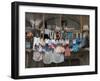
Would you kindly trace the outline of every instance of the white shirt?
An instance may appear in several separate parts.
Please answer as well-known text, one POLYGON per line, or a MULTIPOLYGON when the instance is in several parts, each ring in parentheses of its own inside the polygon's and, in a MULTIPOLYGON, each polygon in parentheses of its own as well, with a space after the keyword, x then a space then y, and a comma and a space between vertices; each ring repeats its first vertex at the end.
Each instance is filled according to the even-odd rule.
POLYGON ((45 34, 49 35, 50 31, 49 29, 45 29, 45 34))
POLYGON ((40 38, 38 37, 34 37, 34 45, 39 45, 40 42, 40 38))

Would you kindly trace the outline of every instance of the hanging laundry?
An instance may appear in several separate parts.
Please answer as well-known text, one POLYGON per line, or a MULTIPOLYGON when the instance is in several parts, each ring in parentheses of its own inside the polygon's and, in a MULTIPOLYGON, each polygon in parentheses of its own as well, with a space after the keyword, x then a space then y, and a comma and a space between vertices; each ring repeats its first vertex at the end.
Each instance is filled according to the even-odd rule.
POLYGON ((56 63, 60 63, 64 62, 64 55, 62 53, 58 54, 60 53, 55 53, 55 51, 52 55, 52 62, 56 63))
POLYGON ((59 42, 60 44, 64 44, 64 40, 62 39, 60 39, 59 42))
POLYGON ((33 45, 32 46, 33 43, 33 39, 32 41, 33 36, 32 32, 27 32, 26 35, 25 48, 30 49, 31 49, 33 45))
POLYGON ((87 39, 83 38, 82 37, 81 42, 79 46, 80 48, 84 48, 86 45, 86 40, 87 39))
POLYGON ((62 32, 62 39, 65 40, 66 38, 66 32, 64 32, 66 31, 62 32))
POLYGON ((65 48, 61 46, 57 46, 55 49, 55 52, 58 53, 64 53, 65 52, 65 48))
POLYGON ((64 56, 65 55, 56 53, 49 51, 51 52, 46 52, 44 56, 43 57, 43 63, 45 64, 58 63, 64 62, 64 56))
POLYGON ((76 41, 76 39, 73 40, 72 51, 74 52, 78 52, 79 51, 79 47, 76 41))
POLYGON ((61 36, 60 32, 56 32, 56 40, 58 40, 62 37, 61 36))
POLYGON ((65 52, 65 56, 71 56, 71 52, 69 46, 69 41, 70 40, 66 39, 66 47, 65 52))
POLYGON ((55 44, 56 44, 56 41, 53 39, 51 39, 52 43, 55 44))
POLYGON ((69 45, 69 39, 66 39, 66 45, 69 45))
POLYGON ((27 32, 26 36, 30 39, 33 37, 33 33, 31 32, 27 32))
POLYGON ((49 36, 51 40, 52 39, 54 38, 54 31, 50 30, 49 36))
POLYGON ((46 64, 51 64, 52 62, 51 57, 52 59, 52 54, 51 56, 52 52, 49 51, 49 52, 46 51, 43 57, 43 63, 46 64))
POLYGON ((81 41, 79 37, 76 38, 76 42, 79 46, 81 42, 81 41))
POLYGON ((49 34, 50 36, 50 30, 46 28, 44 34, 44 39, 49 39, 50 38, 49 34))
POLYGON ((78 45, 77 44, 73 44, 73 49, 72 47, 73 51, 72 49, 73 52, 78 52, 79 50, 78 45))
POLYGON ((40 52, 36 51, 37 52, 33 52, 33 60, 36 61, 41 61, 43 58, 43 56, 40 52))
POLYGON ((65 54, 65 56, 71 56, 71 52, 70 49, 68 45, 66 45, 65 54))
POLYGON ((50 47, 51 44, 51 40, 49 39, 45 39, 45 44, 44 48, 46 51, 50 51, 49 45, 50 47))
POLYGON ((33 41, 34 39, 33 43, 34 41, 34 46, 37 45, 38 46, 40 42, 40 37, 34 37, 33 41))
POLYGON ((40 44, 38 50, 41 54, 41 52, 45 52, 45 51, 41 45, 40 44))
POLYGON ((45 29, 45 34, 49 35, 50 31, 49 29, 45 29))
POLYGON ((55 49, 56 45, 55 44, 51 44, 50 46, 49 44, 49 48, 55 49))
POLYGON ((45 42, 43 38, 40 39, 40 44, 43 46, 45 46, 45 42))
POLYGON ((60 44, 59 43, 59 40, 55 40, 56 45, 60 44))
POLYGON ((31 47, 31 42, 25 42, 25 47, 26 49, 30 49, 31 47))
POLYGON ((73 38, 72 37, 73 33, 71 32, 67 32, 67 36, 69 40, 73 38))
POLYGON ((54 38, 56 41, 56 33, 54 31, 54 38))

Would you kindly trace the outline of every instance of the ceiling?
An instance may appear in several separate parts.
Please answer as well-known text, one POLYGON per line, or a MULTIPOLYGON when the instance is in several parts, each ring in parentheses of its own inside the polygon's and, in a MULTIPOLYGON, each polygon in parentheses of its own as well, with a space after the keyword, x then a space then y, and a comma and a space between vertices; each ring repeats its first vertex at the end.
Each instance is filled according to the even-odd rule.
POLYGON ((64 26, 63 25, 62 23, 64 22, 66 27, 67 24, 67 27, 76 27, 74 28, 79 29, 80 28, 80 24, 85 25, 85 24, 89 25, 89 16, 85 16, 75 15, 66 15, 54 14, 50 14, 36 13, 26 13, 25 17, 26 19, 26 27, 33 26, 34 26, 34 23, 36 27, 42 27, 44 22, 44 26, 46 21, 47 23, 47 24, 51 25, 55 25, 62 26, 60 25, 64 26), (82 16, 82 21, 81 19, 82 16))

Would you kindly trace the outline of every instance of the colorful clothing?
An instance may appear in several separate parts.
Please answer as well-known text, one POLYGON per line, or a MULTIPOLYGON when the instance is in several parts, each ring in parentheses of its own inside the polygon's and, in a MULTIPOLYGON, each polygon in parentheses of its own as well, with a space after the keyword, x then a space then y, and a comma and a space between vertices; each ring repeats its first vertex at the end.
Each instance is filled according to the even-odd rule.
POLYGON ((56 38, 58 41, 61 37, 61 36, 60 32, 56 32, 56 38))
POLYGON ((30 49, 31 47, 31 42, 25 42, 25 48, 30 49))
POLYGON ((51 52, 46 52, 44 56, 43 57, 43 63, 45 64, 58 63, 64 62, 64 55, 63 54, 59 54, 54 52, 54 53, 50 51, 51 52))
POLYGON ((65 40, 66 38, 66 32, 62 32, 62 39, 65 40))
POLYGON ((49 35, 50 31, 49 29, 45 29, 45 34, 49 35))
POLYGON ((71 52, 69 47, 68 46, 67 44, 65 51, 65 56, 71 56, 71 52))
POLYGON ((57 46, 55 49, 55 52, 58 53, 64 53, 65 52, 65 48, 61 46, 57 46))
POLYGON ((42 39, 40 39, 40 44, 43 46, 45 46, 45 41, 42 39))
POLYGON ((78 44, 73 44, 72 51, 74 52, 78 52, 79 50, 78 44))
POLYGON ((40 37, 34 37, 34 41, 32 42, 34 42, 34 46, 37 45, 39 45, 40 41, 40 37))
POLYGON ((43 55, 41 53, 37 52, 33 52, 33 60, 36 61, 41 61, 43 59, 43 55))
POLYGON ((79 50, 79 45, 77 43, 76 39, 73 40, 72 51, 74 52, 78 52, 79 50))

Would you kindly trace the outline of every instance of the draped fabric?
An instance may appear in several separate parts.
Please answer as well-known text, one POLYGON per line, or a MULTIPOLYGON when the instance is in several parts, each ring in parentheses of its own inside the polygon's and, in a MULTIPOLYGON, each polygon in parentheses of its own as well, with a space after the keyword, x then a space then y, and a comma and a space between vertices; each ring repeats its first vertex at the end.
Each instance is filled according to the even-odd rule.
POLYGON ((33 60, 36 61, 41 61, 43 59, 43 55, 39 52, 33 52, 33 60))
POLYGON ((71 56, 70 48, 68 47, 66 47, 65 52, 65 56, 71 56))
POLYGON ((56 53, 54 52, 53 54, 50 50, 50 52, 46 52, 44 56, 43 57, 43 63, 45 64, 58 63, 64 62, 64 56, 65 55, 56 53))
POLYGON ((61 46, 57 46, 55 49, 55 52, 58 53, 64 53, 65 52, 65 48, 61 46))
POLYGON ((34 37, 34 45, 39 45, 40 41, 40 37, 34 37))

